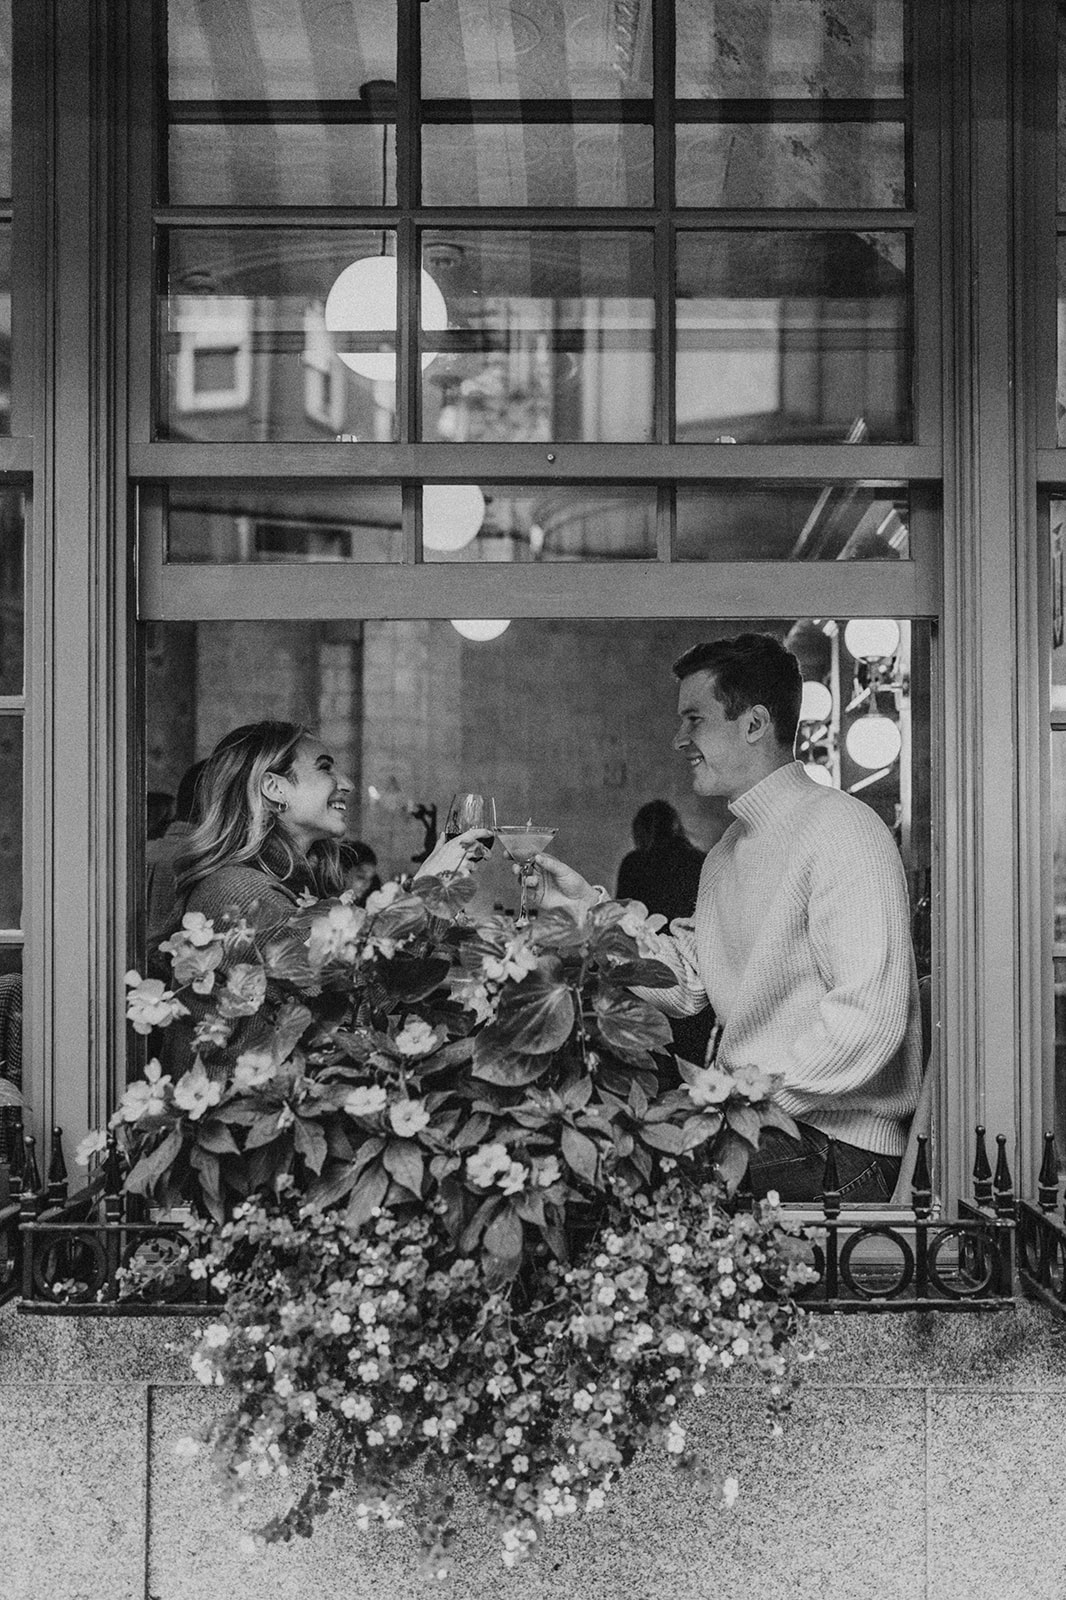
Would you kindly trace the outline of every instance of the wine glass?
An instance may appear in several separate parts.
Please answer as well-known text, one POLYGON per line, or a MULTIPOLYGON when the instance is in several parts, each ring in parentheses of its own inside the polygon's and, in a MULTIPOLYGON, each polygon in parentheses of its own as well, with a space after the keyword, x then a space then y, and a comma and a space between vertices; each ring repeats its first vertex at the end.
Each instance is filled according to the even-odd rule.
POLYGON ((495 827, 495 833, 508 857, 519 865, 520 897, 519 915, 516 926, 526 926, 530 920, 528 906, 528 891, 540 883, 540 872, 532 858, 550 844, 558 832, 558 828, 535 825, 530 821, 524 824, 506 824, 495 827))
POLYGON ((494 797, 472 792, 457 792, 452 795, 444 827, 445 838, 454 838, 471 828, 496 832, 496 805, 494 797))

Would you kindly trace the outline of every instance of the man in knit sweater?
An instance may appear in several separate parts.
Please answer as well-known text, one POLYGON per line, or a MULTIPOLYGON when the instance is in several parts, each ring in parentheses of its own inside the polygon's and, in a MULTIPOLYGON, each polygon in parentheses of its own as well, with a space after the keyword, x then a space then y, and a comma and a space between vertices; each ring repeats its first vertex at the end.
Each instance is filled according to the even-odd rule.
MULTIPOLYGON (((694 918, 675 920, 658 942, 678 981, 675 989, 638 991, 670 1016, 691 1015, 711 1003, 721 1026, 717 1063, 726 1068, 754 1067, 783 1076, 778 1101, 799 1126, 800 1140, 769 1129, 750 1169, 757 1195, 774 1188, 784 1200, 808 1200, 819 1194, 828 1139, 835 1139, 841 1189, 851 1201, 884 1200, 891 1194, 922 1079, 921 1027, 905 877, 893 836, 871 809, 849 795, 814 783, 792 756, 803 688, 798 662, 775 638, 757 633, 695 646, 674 664, 679 684, 677 750, 688 762, 697 795, 725 797, 735 820, 705 859, 694 918)), ((546 880, 544 903, 584 909, 601 893, 563 863, 540 857, 546 880)))

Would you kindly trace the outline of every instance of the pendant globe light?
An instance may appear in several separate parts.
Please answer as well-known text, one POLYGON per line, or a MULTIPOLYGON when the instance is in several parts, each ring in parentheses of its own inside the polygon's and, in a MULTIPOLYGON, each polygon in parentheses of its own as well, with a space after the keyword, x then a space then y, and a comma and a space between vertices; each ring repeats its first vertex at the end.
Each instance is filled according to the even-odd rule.
MULTIPOLYGON (((326 300, 324 315, 327 330, 336 335, 353 334, 377 334, 389 348, 381 351, 337 351, 340 361, 357 374, 371 380, 396 382, 397 262, 394 256, 382 255, 362 258, 344 268, 331 286, 326 300)), ((444 297, 433 278, 423 269, 420 276, 421 326, 423 332, 440 332, 448 327, 448 313, 444 297)), ((429 352, 420 357, 423 371, 436 357, 429 352)))
MULTIPOLYGON (((325 301, 324 318, 327 330, 333 334, 378 335, 386 348, 379 350, 337 351, 340 361, 359 376, 376 381, 396 382, 397 286, 398 273, 396 257, 386 254, 384 230, 380 256, 367 256, 344 267, 332 285, 325 301)), ((396 113, 396 83, 384 79, 372 80, 360 86, 360 97, 374 115, 383 119, 381 207, 387 204, 388 117, 396 113)), ((448 317, 445 299, 434 279, 423 268, 420 277, 421 331, 440 332, 447 328, 448 317)), ((423 371, 436 358, 432 352, 421 357, 423 371)))
POLYGON ((510 620, 473 619, 475 620, 452 620, 451 626, 463 637, 474 642, 487 642, 500 636, 510 625, 510 620))
POLYGON ((441 552, 455 552, 467 546, 477 535, 483 524, 486 508, 485 496, 477 485, 457 484, 426 484, 422 492, 422 540, 424 548, 441 552))

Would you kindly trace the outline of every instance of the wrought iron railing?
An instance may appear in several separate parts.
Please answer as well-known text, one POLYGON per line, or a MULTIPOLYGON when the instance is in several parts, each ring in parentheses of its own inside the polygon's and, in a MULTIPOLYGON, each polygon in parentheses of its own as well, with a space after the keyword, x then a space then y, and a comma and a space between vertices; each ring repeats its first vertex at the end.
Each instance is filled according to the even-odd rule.
MULTIPOLYGON (((1066 1310, 1066 1222, 1053 1215, 1058 1197, 1054 1144, 1048 1135, 1037 1206, 1016 1202, 1002 1136, 993 1172, 978 1128, 972 1200, 961 1203, 953 1220, 936 1215, 925 1140, 919 1139, 909 1207, 845 1206, 840 1194, 834 1145, 829 1144, 821 1198, 816 1206, 783 1208, 803 1230, 797 1243, 817 1277, 797 1295, 808 1309, 819 1312, 977 1311, 1012 1305, 1017 1269, 1023 1288, 1066 1310)), ((69 1195, 58 1129, 54 1137, 47 1184, 40 1181, 33 1139, 20 1131, 9 1161, 8 1194, 4 1199, 0 1161, 0 1301, 20 1292, 20 1310, 57 1315, 203 1314, 209 1295, 206 1285, 181 1272, 182 1222, 150 1217, 142 1199, 124 1194, 117 1147, 113 1138, 105 1162, 89 1184, 69 1195), (138 1288, 131 1290, 128 1274, 136 1262, 138 1288)), ((742 1188, 736 1199, 741 1209, 755 1203, 742 1188)))

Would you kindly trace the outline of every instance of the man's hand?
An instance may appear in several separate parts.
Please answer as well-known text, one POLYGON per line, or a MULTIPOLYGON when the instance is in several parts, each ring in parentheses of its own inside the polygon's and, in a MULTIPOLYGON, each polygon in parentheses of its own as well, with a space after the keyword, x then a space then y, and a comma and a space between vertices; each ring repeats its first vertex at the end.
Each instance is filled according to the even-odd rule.
POLYGON ((539 870, 537 886, 530 886, 529 898, 538 908, 547 910, 560 909, 568 911, 580 922, 598 899, 598 891, 575 870, 556 858, 539 853, 532 859, 539 870))
POLYGON ((467 875, 472 867, 484 858, 494 843, 493 832, 483 829, 472 828, 450 839, 440 835, 432 852, 418 868, 415 877, 438 876, 444 873, 457 873, 463 876, 467 875))

